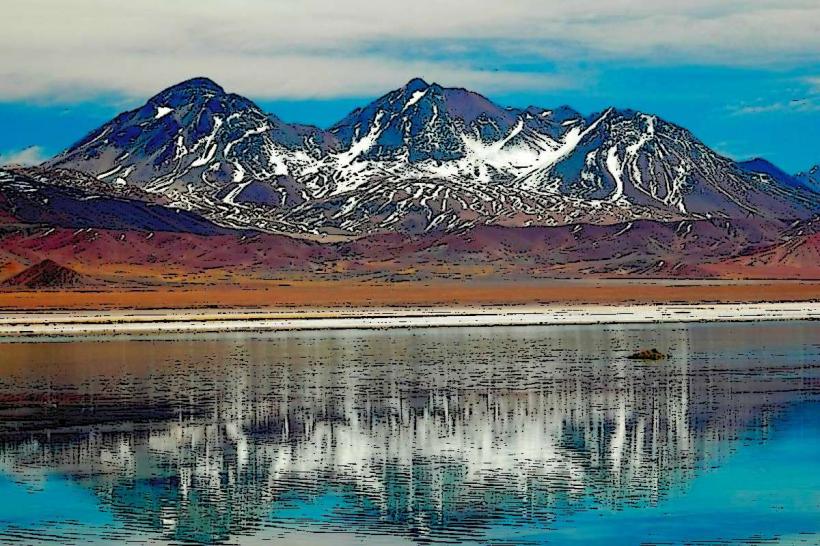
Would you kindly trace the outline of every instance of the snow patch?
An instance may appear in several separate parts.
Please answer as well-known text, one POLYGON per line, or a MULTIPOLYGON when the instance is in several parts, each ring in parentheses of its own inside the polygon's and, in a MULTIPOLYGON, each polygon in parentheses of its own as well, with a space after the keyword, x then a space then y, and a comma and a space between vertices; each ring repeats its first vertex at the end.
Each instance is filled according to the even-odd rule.
POLYGON ((233 182, 237 183, 241 183, 245 176, 245 170, 243 166, 238 161, 234 161, 233 164, 235 168, 232 178, 233 182))
POLYGON ((629 222, 626 226, 614 234, 615 237, 619 236, 628 231, 633 227, 633 223, 629 222))
POLYGON ((269 124, 263 124, 255 128, 248 130, 240 137, 235 140, 229 142, 225 145, 224 154, 227 157, 230 153, 233 147, 238 143, 252 135, 261 134, 267 131, 271 128, 269 124))
POLYGON ((158 105, 157 109, 156 114, 154 119, 160 119, 165 116, 172 112, 174 109, 169 107, 159 106, 158 105))
POLYGON ((212 160, 215 155, 218 146, 214 141, 216 134, 222 126, 223 120, 219 117, 214 116, 214 126, 212 131, 203 141, 206 151, 204 155, 194 161, 190 166, 191 168, 203 166, 212 160))
POLYGON ((609 199, 610 202, 616 202, 623 196, 624 190, 624 183, 622 177, 622 168, 619 160, 617 156, 617 147, 613 147, 608 150, 606 160, 606 165, 615 182, 616 186, 615 189, 609 199))
POLYGON ((427 89, 423 90, 415 91, 403 107, 402 112, 406 111, 410 107, 418 102, 427 93, 427 89))
POLYGON ((101 180, 110 176, 116 173, 122 169, 122 165, 118 165, 112 169, 103 173, 99 174, 96 178, 99 180, 101 180))
POLYGON ((339 163, 343 166, 348 166, 360 155, 370 150, 378 138, 381 132, 381 120, 384 115, 384 111, 379 111, 376 116, 368 134, 352 144, 348 150, 342 153, 337 156, 339 163))
POLYGON ((544 150, 539 155, 538 159, 519 177, 518 182, 525 188, 534 189, 540 179, 535 175, 540 171, 544 171, 550 168, 572 152, 584 138, 588 134, 594 130, 602 122, 603 122, 613 110, 610 108, 600 116, 597 120, 582 131, 579 127, 573 127, 565 135, 563 140, 557 147, 544 150))
POLYGON ((466 135, 462 135, 462 141, 465 147, 466 156, 460 163, 459 170, 463 172, 473 172, 478 171, 478 178, 485 183, 489 183, 490 177, 488 166, 501 171, 505 171, 518 168, 522 165, 530 165, 538 158, 538 151, 530 147, 524 146, 507 147, 511 140, 520 134, 524 127, 524 119, 519 119, 517 123, 504 138, 488 145, 479 139, 474 139, 466 135))
POLYGON ((237 205, 235 200, 254 180, 248 180, 247 182, 239 184, 235 187, 223 198, 223 202, 230 205, 237 205))

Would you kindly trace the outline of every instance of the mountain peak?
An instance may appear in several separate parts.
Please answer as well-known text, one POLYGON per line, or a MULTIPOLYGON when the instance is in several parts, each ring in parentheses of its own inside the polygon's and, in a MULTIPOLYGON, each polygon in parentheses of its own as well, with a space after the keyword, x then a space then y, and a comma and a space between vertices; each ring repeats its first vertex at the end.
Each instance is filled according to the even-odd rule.
POLYGON ((425 89, 429 87, 429 84, 424 80, 418 77, 417 77, 410 80, 403 88, 407 91, 413 92, 425 89))
POLYGON ((756 157, 750 160, 739 162, 738 166, 748 172, 768 175, 781 184, 787 186, 817 191, 817 176, 811 172, 807 173, 800 173, 793 175, 787 173, 766 159, 760 157, 756 157))
POLYGON ((150 102, 154 100, 166 101, 175 97, 181 97, 181 98, 200 95, 221 95, 225 94, 224 89, 212 80, 205 77, 195 77, 171 86, 156 94, 150 102))
POLYGON ((4 281, 2 285, 37 289, 42 288, 57 288, 73 286, 77 286, 84 284, 85 280, 83 276, 71 269, 60 265, 50 259, 45 259, 4 281))
POLYGON ((226 110, 245 110, 258 107, 248 99, 239 95, 229 94, 219 85, 209 78, 203 77, 196 77, 181 82, 165 89, 152 96, 140 110, 141 115, 153 117, 159 119, 174 111, 191 109, 198 110, 204 107, 214 112, 226 110))
POLYGON ((745 170, 752 172, 770 175, 776 177, 790 177, 790 175, 766 159, 761 157, 755 157, 751 159, 739 162, 738 165, 745 170))
POLYGON ((816 164, 811 167, 807 170, 797 174, 800 175, 808 174, 811 175, 820 175, 820 164, 816 164))
POLYGON ((200 89, 223 93, 224 89, 212 80, 206 77, 194 77, 173 86, 168 89, 200 89))

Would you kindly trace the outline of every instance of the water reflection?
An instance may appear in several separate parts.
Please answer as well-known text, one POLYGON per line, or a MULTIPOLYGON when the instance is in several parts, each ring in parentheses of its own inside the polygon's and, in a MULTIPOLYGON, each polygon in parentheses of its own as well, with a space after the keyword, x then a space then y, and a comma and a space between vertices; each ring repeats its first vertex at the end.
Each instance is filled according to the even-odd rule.
POLYGON ((239 541, 244 537, 282 538, 293 532, 391 536, 417 542, 467 541, 517 544, 542 541, 531 536, 534 528, 548 535, 566 515, 582 511, 656 505, 723 460, 743 442, 764 441, 783 408, 816 399, 820 389, 820 327, 810 323, 731 326, 534 328, 279 335, 244 337, 3 345, 0 387, 0 472, 23 484, 41 483, 45 476, 62 476, 93 494, 100 507, 114 515, 114 525, 69 531, 61 521, 24 526, 0 517, 0 537, 21 539, 46 534, 58 542, 74 537, 114 540, 137 537, 196 543, 239 541), (674 356, 663 363, 640 364, 622 358, 633 348, 661 346, 674 356))

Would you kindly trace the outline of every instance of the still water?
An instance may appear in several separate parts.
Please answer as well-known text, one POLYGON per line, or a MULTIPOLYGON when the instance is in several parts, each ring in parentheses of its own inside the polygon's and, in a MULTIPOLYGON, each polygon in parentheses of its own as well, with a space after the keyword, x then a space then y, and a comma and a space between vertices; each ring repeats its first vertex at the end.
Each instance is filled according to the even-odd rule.
POLYGON ((0 341, 0 544, 380 544, 536 544, 737 543, 820 544, 820 322, 790 323, 432 329, 117 339, 56 340, 46 343, 0 341), (642 363, 624 357, 640 347, 656 347, 672 355, 664 362, 642 363))

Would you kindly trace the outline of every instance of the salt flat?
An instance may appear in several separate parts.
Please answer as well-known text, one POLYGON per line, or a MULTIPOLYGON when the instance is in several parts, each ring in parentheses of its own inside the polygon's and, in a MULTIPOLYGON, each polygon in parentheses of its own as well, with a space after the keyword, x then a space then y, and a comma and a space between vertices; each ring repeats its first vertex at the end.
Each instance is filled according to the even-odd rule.
POLYGON ((164 332, 229 332, 447 327, 547 325, 744 321, 791 320, 820 320, 820 302, 745 303, 708 304, 577 305, 571 306, 541 305, 519 306, 363 308, 275 309, 101 311, 65 311, 26 313, 7 313, 0 316, 0 336, 53 336, 76 335, 136 334, 164 332))

